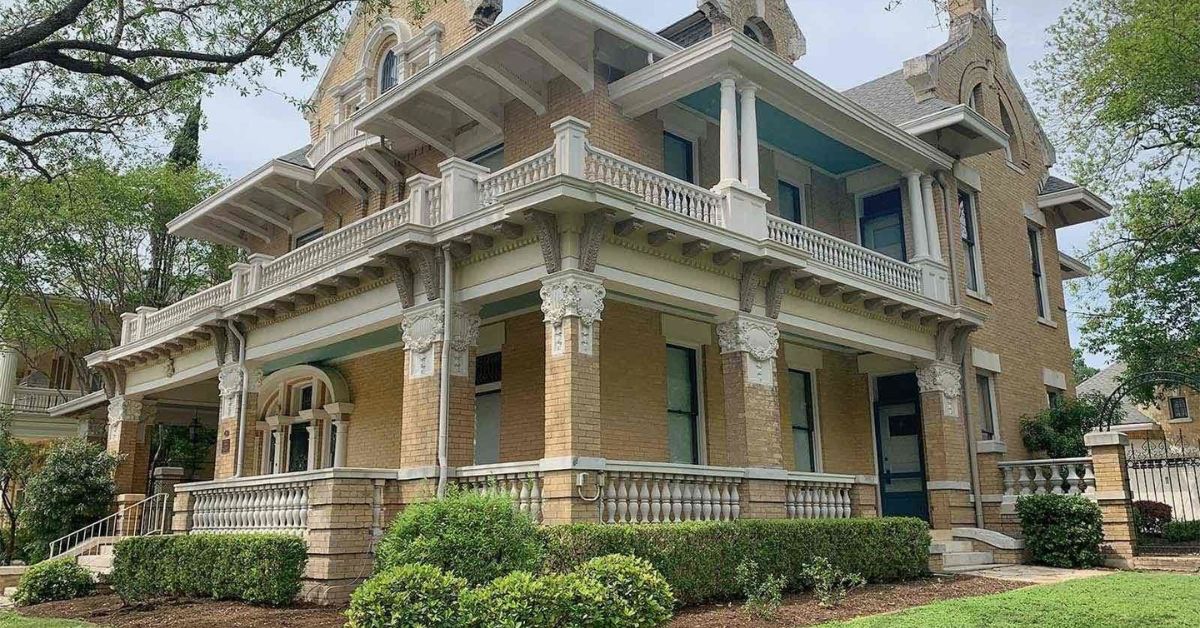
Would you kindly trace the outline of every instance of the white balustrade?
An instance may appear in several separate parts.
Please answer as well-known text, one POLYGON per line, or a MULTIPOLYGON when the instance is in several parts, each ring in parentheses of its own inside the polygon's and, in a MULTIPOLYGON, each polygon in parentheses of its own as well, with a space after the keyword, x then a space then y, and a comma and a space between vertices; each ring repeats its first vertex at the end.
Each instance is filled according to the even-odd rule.
POLYGON ((589 145, 585 148, 584 175, 587 180, 606 184, 638 196, 646 203, 713 225, 722 226, 721 210, 724 198, 700 187, 589 145))
POLYGON ((199 533, 276 532, 302 534, 307 531, 309 480, 278 483, 248 484, 191 491, 192 503, 192 518, 191 531, 199 533))
POLYGON ((490 207, 498 202, 498 197, 504 194, 546 179, 555 173, 554 148, 549 148, 512 165, 480 178, 478 193, 481 208, 490 207))
POLYGON ((521 463, 516 465, 484 465, 477 467, 464 467, 457 470, 457 484, 462 487, 479 492, 506 495, 511 498, 520 511, 527 513, 536 522, 541 522, 543 510, 542 475, 536 468, 536 464, 521 463))
POLYGON ((788 518, 799 519, 849 518, 852 514, 851 492, 854 482, 853 477, 823 478, 814 478, 812 474, 791 474, 785 488, 785 505, 788 518))
POLYGON ((1003 476, 1004 490, 1003 502, 1014 502, 1021 496, 1040 494, 1094 495, 1096 491, 1096 481, 1092 460, 1088 457, 1075 458, 1015 461, 1000 462, 998 466, 1003 476))
POLYGON ((917 267, 833 236, 778 217, 768 216, 768 233, 771 240, 806 252, 816 261, 832 267, 871 279, 900 290, 921 295, 921 273, 917 267))
POLYGON ((325 134, 306 152, 306 157, 310 164, 315 164, 340 146, 362 135, 360 131, 354 129, 350 120, 346 120, 337 125, 327 128, 325 134))
POLYGON ((673 523, 689 521, 731 521, 739 518, 741 509, 739 488, 745 473, 740 470, 720 470, 695 466, 696 472, 681 471, 682 465, 664 465, 660 471, 649 468, 634 470, 620 470, 619 465, 610 464, 605 476, 600 503, 602 523, 673 523))
POLYGON ((11 408, 15 411, 34 413, 44 413, 53 407, 77 398, 84 394, 78 391, 22 386, 16 386, 11 408))
POLYGON ((207 309, 224 306, 231 300, 231 282, 227 281, 185 298, 169 306, 147 313, 144 324, 137 335, 138 339, 144 338, 179 327, 197 314, 207 309))
POLYGON ((442 181, 439 180, 428 187, 425 198, 427 205, 426 211, 424 215, 428 216, 429 226, 435 226, 441 223, 444 214, 443 209, 443 198, 444 198, 442 181))

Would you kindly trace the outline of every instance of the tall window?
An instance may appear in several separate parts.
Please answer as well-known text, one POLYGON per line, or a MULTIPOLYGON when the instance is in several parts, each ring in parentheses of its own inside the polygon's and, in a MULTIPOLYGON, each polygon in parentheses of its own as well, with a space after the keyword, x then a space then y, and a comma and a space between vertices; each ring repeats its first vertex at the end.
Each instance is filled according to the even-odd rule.
POLYGON ((1063 393, 1060 389, 1052 388, 1047 388, 1047 397, 1048 407, 1052 408, 1056 408, 1061 405, 1063 398, 1063 393))
POLYGON ((669 461, 673 463, 699 464, 699 402, 696 360, 696 350, 668 344, 667 351, 667 396, 669 461))
POLYGON ((504 145, 500 144, 481 152, 468 160, 472 163, 489 168, 493 173, 503 168, 505 164, 505 156, 504 145))
POLYGON ((979 373, 976 377, 980 403, 980 435, 982 440, 995 440, 997 435, 997 410, 993 377, 989 374, 979 373))
POLYGON ((308 427, 310 422, 292 423, 288 428, 288 439, 286 468, 287 472, 296 472, 308 470, 309 445, 310 439, 308 427))
POLYGON ((1049 319, 1046 285, 1045 281, 1041 247, 1041 237, 1039 231, 1031 226, 1028 231, 1028 236, 1031 260, 1031 267, 1037 310, 1037 314, 1040 319, 1049 319))
POLYGON ((777 198, 780 217, 798 224, 803 224, 803 196, 799 187, 781 180, 778 184, 778 194, 777 198))
POLYGON ((398 82, 398 68, 397 57, 394 51, 389 50, 384 56, 380 65, 379 90, 380 94, 386 92, 396 86, 398 82))
POLYGON ((1005 148, 1006 152, 1006 157, 1009 162, 1013 162, 1014 154, 1012 147, 1013 143, 1019 141, 1015 126, 1007 107, 1001 102, 999 107, 1000 111, 1000 117, 1003 128, 1009 137, 1009 141, 1005 148))
POLYGON ((665 131, 664 136, 664 169, 667 174, 690 183, 696 183, 695 174, 695 147, 693 142, 665 131))
POLYGON ((862 246, 902 261, 906 259, 901 192, 898 188, 862 198, 862 216, 860 222, 860 237, 862 246))
POLYGON ((1175 420, 1186 419, 1190 417, 1190 414, 1186 398, 1182 397, 1173 397, 1169 399, 1170 419, 1175 420))
POLYGON ((790 370, 788 374, 789 380, 790 420, 791 423, 795 471, 816 472, 814 431, 815 423, 813 380, 810 372, 790 370))
POLYGON ((475 464, 490 464, 499 462, 499 449, 501 410, 501 390, 502 368, 501 353, 497 352, 478 356, 476 360, 476 404, 474 458, 475 464))
POLYGON ((978 112, 981 111, 981 107, 983 100, 983 87, 982 82, 974 86, 970 92, 967 104, 970 108, 978 112))
POLYGON ((967 192, 960 191, 958 196, 961 232, 961 236, 966 262, 966 286, 970 291, 981 292, 982 284, 980 272, 980 256, 978 244, 978 234, 976 222, 976 213, 974 205, 974 196, 967 192))

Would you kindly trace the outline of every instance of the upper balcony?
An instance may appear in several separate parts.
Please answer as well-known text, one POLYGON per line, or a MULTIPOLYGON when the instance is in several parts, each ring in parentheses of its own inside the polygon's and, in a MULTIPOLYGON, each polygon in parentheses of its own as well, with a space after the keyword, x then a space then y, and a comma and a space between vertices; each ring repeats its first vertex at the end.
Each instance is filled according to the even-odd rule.
POLYGON ((24 414, 35 414, 42 415, 47 414, 50 408, 78 398, 83 394, 78 391, 57 389, 31 386, 18 385, 15 389, 11 408, 14 412, 24 414))

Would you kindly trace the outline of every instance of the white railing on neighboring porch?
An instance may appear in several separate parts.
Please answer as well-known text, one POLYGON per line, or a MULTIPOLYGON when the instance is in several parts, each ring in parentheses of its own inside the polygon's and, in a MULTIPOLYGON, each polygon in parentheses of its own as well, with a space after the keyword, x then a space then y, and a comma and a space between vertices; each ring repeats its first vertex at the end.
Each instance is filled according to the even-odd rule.
POLYGON ((17 386, 15 390, 11 408, 15 411, 34 413, 46 413, 50 408, 75 399, 83 395, 79 391, 23 386, 17 386))
POLYGON ((247 484, 190 491, 192 496, 192 516, 191 531, 201 533, 272 532, 302 534, 307 530, 309 480, 247 484))
POLYGON ((848 518, 852 516, 852 502, 851 495, 855 480, 854 476, 847 476, 796 472, 789 475, 785 491, 785 505, 788 518, 799 519, 830 518, 848 518))
POLYGON ((1021 496, 1043 494, 1093 495, 1096 491, 1096 481, 1092 459, 1088 457, 1016 461, 1002 462, 998 464, 1003 476, 1005 502, 1014 502, 1021 496))
POLYGON ((871 279, 900 290, 918 294, 922 293, 921 272, 917 267, 833 236, 784 219, 768 215, 768 233, 771 240, 806 252, 815 260, 829 266, 871 279))
POLYGON ((593 147, 590 143, 585 146, 584 178, 591 181, 607 184, 638 196, 646 203, 713 225, 722 226, 722 213, 723 197, 700 187, 603 150, 593 147))
POLYGON ((536 522, 541 522, 543 513, 542 476, 537 462, 521 462, 461 467, 456 470, 456 483, 462 487, 484 493, 495 493, 505 495, 511 498, 519 510, 528 514, 536 522))

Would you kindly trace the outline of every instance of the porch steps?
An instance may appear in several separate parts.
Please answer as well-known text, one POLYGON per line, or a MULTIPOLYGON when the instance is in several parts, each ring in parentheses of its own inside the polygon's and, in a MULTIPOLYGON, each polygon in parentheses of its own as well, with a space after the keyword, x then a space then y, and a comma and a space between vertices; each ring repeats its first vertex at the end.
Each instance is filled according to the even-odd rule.
POLYGON ((942 554, 943 569, 949 569, 960 567, 978 568, 980 566, 994 564, 994 557, 991 551, 961 551, 959 552, 947 552, 942 554))
POLYGON ((94 573, 102 580, 111 573, 113 564, 114 548, 113 544, 106 544, 99 547, 99 553, 80 556, 76 558, 77 564, 94 573))
POLYGON ((1011 561, 1011 554, 1023 548, 1023 542, 994 531, 975 528, 956 528, 947 530, 932 530, 930 548, 931 566, 935 571, 943 573, 964 573, 1000 567, 1011 561))

